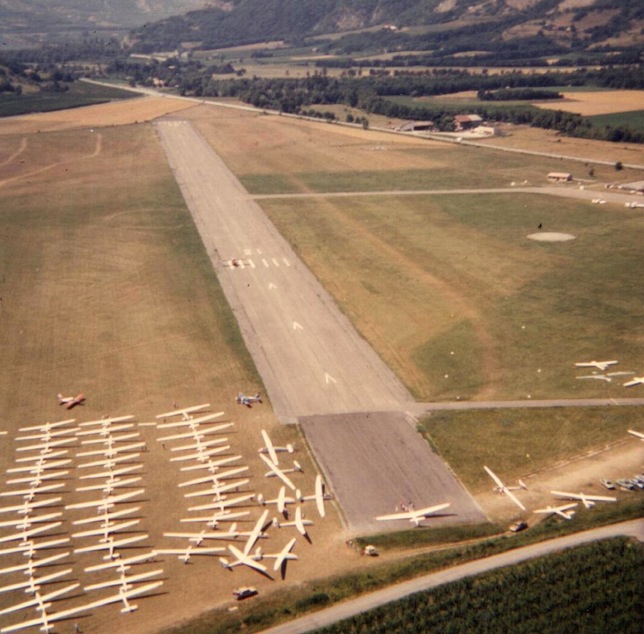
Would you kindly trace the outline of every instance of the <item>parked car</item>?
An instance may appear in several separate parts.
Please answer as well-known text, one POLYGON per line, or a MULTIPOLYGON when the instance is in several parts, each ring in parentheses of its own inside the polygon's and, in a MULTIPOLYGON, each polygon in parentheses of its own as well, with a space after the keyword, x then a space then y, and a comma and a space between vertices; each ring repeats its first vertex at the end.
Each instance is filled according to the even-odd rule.
POLYGON ((600 482, 602 486, 604 486, 606 489, 613 490, 615 489, 615 485, 610 480, 606 479, 602 479, 600 482))
POLYGON ((242 587, 233 591, 233 595, 238 601, 257 595, 258 591, 253 587, 242 587))
POLYGON ((510 526, 509 529, 512 532, 519 532, 524 530, 528 528, 528 524, 524 521, 518 521, 510 526))

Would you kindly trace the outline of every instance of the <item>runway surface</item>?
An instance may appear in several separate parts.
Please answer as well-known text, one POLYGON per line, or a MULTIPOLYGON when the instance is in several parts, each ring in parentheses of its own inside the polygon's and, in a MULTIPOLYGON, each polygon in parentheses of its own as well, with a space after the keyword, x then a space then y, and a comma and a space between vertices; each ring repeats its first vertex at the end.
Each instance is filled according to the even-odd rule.
POLYGON ((483 514, 445 464, 431 452, 426 442, 414 429, 413 420, 401 413, 412 405, 412 396, 354 328, 230 170, 191 123, 177 119, 156 122, 158 135, 231 307, 237 319, 246 344, 261 375, 276 415, 285 423, 302 422, 309 444, 353 531, 407 528, 406 523, 385 527, 372 521, 375 515, 392 512, 402 499, 419 508, 450 500, 459 521, 483 520, 483 514), (369 420, 372 411, 380 413, 369 420))

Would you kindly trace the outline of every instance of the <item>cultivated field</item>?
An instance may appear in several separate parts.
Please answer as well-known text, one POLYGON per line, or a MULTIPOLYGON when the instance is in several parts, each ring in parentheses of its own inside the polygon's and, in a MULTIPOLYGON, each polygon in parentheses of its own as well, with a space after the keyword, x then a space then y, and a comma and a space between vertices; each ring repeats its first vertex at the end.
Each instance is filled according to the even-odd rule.
POLYGON ((577 113, 583 116, 592 116, 596 115, 641 110, 644 103, 644 91, 638 90, 611 90, 613 91, 579 92, 562 92, 563 100, 558 100, 554 102, 541 103, 537 102, 532 104, 540 108, 558 110, 577 113))

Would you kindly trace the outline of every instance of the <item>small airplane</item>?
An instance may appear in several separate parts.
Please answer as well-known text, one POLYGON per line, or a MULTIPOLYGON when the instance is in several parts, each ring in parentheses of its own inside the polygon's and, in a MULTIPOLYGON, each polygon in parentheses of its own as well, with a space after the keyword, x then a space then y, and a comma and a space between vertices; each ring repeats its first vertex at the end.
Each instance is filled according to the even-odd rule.
MULTIPOLYGON (((22 603, 11 606, 0 611, 0 616, 25 609, 25 608, 34 607, 41 613, 45 613, 47 608, 51 606, 51 599, 54 599, 75 589, 80 586, 80 583, 75 583, 46 594, 41 595, 39 592, 36 592, 33 598, 22 603)), ((3 627, 0 631, 4 631, 3 627)))
POLYGON ((573 509, 577 507, 578 503, 574 503, 556 507, 549 506, 543 509, 538 509, 534 511, 535 513, 546 514, 556 514, 562 517, 567 520, 571 520, 576 511, 570 509, 573 509))
MULTIPOLYGON (((162 534, 166 537, 171 537, 186 538, 197 546, 200 546, 205 539, 220 540, 235 540, 241 537, 249 538, 253 535, 253 531, 238 531, 235 522, 228 531, 219 531, 209 532, 204 529, 198 533, 178 532, 169 532, 162 534)), ((260 532, 257 538, 264 538, 269 537, 265 532, 260 532)))
POLYGON ((72 533, 71 538, 77 538, 98 536, 100 537, 99 542, 109 542, 113 535, 121 531, 139 524, 141 520, 139 518, 118 523, 110 521, 105 522, 98 528, 80 532, 72 533))
POLYGON ((526 510, 524 505, 519 500, 511 491, 522 489, 527 490, 527 486, 520 480, 518 480, 518 486, 507 487, 486 465, 484 468, 497 485, 494 489, 497 493, 505 494, 518 506, 523 510, 526 510))
POLYGON ((378 521, 401 520, 407 520, 417 527, 419 526, 421 521, 429 518, 438 512, 450 506, 452 503, 443 503, 438 505, 430 507, 387 515, 379 516, 375 518, 378 521))
POLYGON ((133 507, 113 512, 106 512, 103 514, 92 517, 75 520, 71 523, 74 525, 81 525, 90 524, 98 522, 102 522, 101 525, 106 524, 111 521, 131 514, 139 511, 142 507, 133 507))
POLYGON ((642 377, 635 377, 631 380, 623 384, 624 387, 631 387, 637 385, 644 385, 644 376, 640 376, 642 377))
POLYGON ((635 431, 636 430, 627 430, 629 434, 630 434, 640 439, 640 440, 644 440, 644 433, 635 431))
POLYGON ((287 510, 286 506, 290 503, 295 503, 297 500, 294 498, 286 496, 286 487, 282 486, 279 491, 277 498, 271 499, 266 500, 260 492, 257 496, 257 500, 260 505, 272 504, 276 504, 279 513, 286 517, 287 515, 287 510))
POLYGON ((136 489, 136 490, 113 496, 107 496, 107 497, 90 501, 77 503, 65 506, 66 510, 73 509, 96 508, 98 512, 106 512, 117 503, 142 495, 145 491, 145 489, 136 489))
POLYGON ((229 450, 232 447, 229 445, 224 445, 224 446, 212 448, 205 450, 201 449, 194 453, 177 456, 170 458, 170 462, 179 462, 191 460, 196 460, 200 463, 204 463, 212 456, 221 454, 229 450))
POLYGON ((237 491, 241 487, 249 483, 251 481, 247 478, 245 479, 237 480, 227 484, 214 486, 208 489, 204 489, 184 494, 184 498, 205 497, 211 497, 215 500, 224 499, 226 498, 222 494, 232 490, 237 491))
POLYGON ((273 473, 283 481, 291 490, 296 490, 296 488, 292 481, 288 477, 269 457, 261 453, 260 452, 260 457, 267 465, 272 473, 273 473))
POLYGON ((69 419, 51 423, 47 422, 46 424, 23 427, 19 428, 18 432, 22 432, 39 431, 45 433, 50 431, 75 422, 75 419, 69 419))
POLYGON ((597 501, 610 502, 616 502, 618 498, 606 496, 587 495, 581 492, 579 493, 572 493, 552 490, 551 493, 567 499, 578 500, 582 501, 586 508, 592 508, 597 501))
POLYGON ((15 541, 18 541, 25 544, 31 537, 48 531, 54 528, 61 526, 63 522, 59 521, 57 522, 53 522, 38 526, 34 528, 23 528, 20 532, 5 536, 0 538, 0 543, 15 541))
POLYGON ((219 468, 241 459, 242 455, 238 455, 214 460, 207 460, 206 462, 194 465, 185 466, 180 468, 181 471, 185 471, 202 470, 207 469, 210 473, 214 473, 218 472, 219 468))
MULTIPOLYGON (((158 442, 162 442, 190 438, 197 440, 200 440, 204 438, 208 435, 217 433, 234 425, 234 422, 222 423, 215 426, 202 429, 197 428, 190 431, 157 438, 158 442)), ((180 425, 184 425, 184 423, 180 423, 180 425)))
POLYGON ((4 528, 7 527, 11 527, 20 530, 26 530, 34 524, 48 521, 62 516, 62 512, 47 513, 48 514, 18 518, 14 518, 13 520, 4 521, 0 522, 0 527, 4 528))
POLYGON ((575 367, 594 367, 599 370, 604 371, 609 367, 618 363, 618 360, 598 361, 593 360, 589 362, 579 362, 575 363, 575 367))
POLYGON ((265 566, 258 561, 262 558, 261 551, 259 547, 254 555, 247 554, 241 551, 231 544, 229 544, 228 548, 231 554, 235 557, 235 561, 229 562, 226 558, 222 557, 220 558, 220 562, 224 568, 231 570, 236 566, 245 565, 256 570, 267 577, 271 578, 265 566))
POLYGON ((332 499, 331 494, 326 492, 324 483, 320 474, 317 474, 315 484, 315 491, 313 495, 303 496, 299 490, 296 491, 296 498, 301 502, 312 500, 316 502, 317 509, 320 517, 325 517, 324 500, 332 499))
POLYGON ((34 509, 58 504, 63 499, 60 497, 55 497, 53 498, 48 498, 34 502, 32 501, 26 501, 19 505, 7 507, 0 507, 0 513, 9 512, 14 512, 25 515, 31 513, 34 509))
POLYGON ((209 510, 224 512, 229 507, 255 498, 253 492, 232 498, 228 498, 211 502, 207 504, 197 506, 189 507, 188 511, 211 511, 209 510))
POLYGON ((253 403, 257 403, 261 404, 262 402, 261 396, 259 392, 252 396, 246 395, 240 391, 236 397, 236 402, 241 405, 251 408, 253 403))
POLYGON ((261 554, 262 558, 276 558, 272 569, 275 571, 281 570, 281 578, 285 579, 287 561, 292 560, 297 560, 298 556, 291 551, 297 539, 294 536, 278 554, 261 554))
POLYGON ((84 587, 85 592, 98 589, 102 589, 115 586, 120 586, 121 590, 127 591, 135 587, 133 584, 146 580, 163 573, 163 568, 151 571, 129 576, 122 572, 119 578, 113 580, 90 585, 84 587))
POLYGON ((58 539, 45 541, 35 541, 31 539, 21 543, 16 547, 0 550, 0 556, 11 554, 20 554, 27 558, 32 559, 40 551, 66 544, 71 540, 68 537, 58 539))
POLYGON ((279 464, 279 460, 276 452, 284 452, 293 453, 295 449, 293 444, 288 444, 283 447, 278 447, 274 446, 269 436, 265 430, 260 430, 264 441, 264 446, 258 450, 261 453, 268 453, 271 461, 277 465, 279 464))
POLYGON ((102 449, 86 451, 77 453, 76 456, 79 457, 104 456, 106 458, 111 458, 123 453, 132 453, 137 450, 144 449, 147 444, 143 441, 123 445, 119 444, 108 447, 102 449))
POLYGON ((207 476, 203 476, 186 482, 179 483, 178 487, 181 488, 198 484, 211 483, 215 486, 222 483, 219 481, 247 471, 250 467, 246 466, 238 467, 207 476))
POLYGON ((157 555, 156 551, 152 551, 143 554, 131 556, 126 558, 120 558, 114 561, 109 562, 84 568, 85 572, 91 572, 105 570, 115 568, 121 573, 130 569, 133 564, 142 563, 148 563, 154 561, 157 555))
POLYGON ((102 484, 99 484, 81 487, 77 487, 76 491, 80 492, 100 490, 105 495, 111 495, 116 489, 138 483, 142 480, 141 475, 129 478, 111 478, 102 484))
POLYGON ((179 521, 185 523, 204 523, 210 528, 214 529, 218 527, 219 523, 232 521, 241 517, 245 517, 249 515, 250 511, 233 512, 225 511, 220 512, 216 512, 208 516, 184 518, 179 521))
POLYGON ((40 577, 34 577, 31 573, 28 580, 14 584, 2 587, 0 587, 0 594, 16 590, 24 590, 25 593, 34 594, 40 590, 42 584, 51 583, 58 579, 68 574, 72 573, 72 568, 61 571, 40 577))
POLYGON ((178 555, 178 559, 182 560, 186 565, 192 556, 211 555, 219 554, 226 551, 224 548, 197 548, 191 544, 183 549, 156 549, 155 554, 174 554, 178 555))
POLYGON ((59 405, 64 405, 67 409, 71 409, 78 405, 83 405, 86 399, 82 393, 81 393, 76 396, 65 397, 61 394, 57 394, 59 405))
POLYGON ((48 566, 54 562, 65 558, 70 555, 70 551, 41 559, 34 559, 32 558, 28 559, 26 563, 1 569, 0 570, 0 574, 5 574, 17 572, 21 572, 32 577, 39 567, 48 566))
POLYGON ((307 526, 313 525, 313 521, 303 518, 302 511, 300 506, 297 506, 295 513, 295 518, 293 521, 285 522, 279 522, 276 517, 273 522, 278 528, 289 527, 295 527, 301 535, 310 541, 306 527, 307 526))
MULTIPOLYGON (((303 469, 298 461, 293 460, 293 468, 281 469, 282 474, 297 473, 303 473, 303 469)), ((270 471, 265 473, 265 477, 269 478, 271 477, 275 477, 278 475, 274 471, 270 471)))
POLYGON ((192 419, 192 415, 191 417, 190 414, 203 410, 211 406, 208 402, 207 404, 192 406, 185 408, 180 408, 172 411, 157 415, 156 418, 158 419, 171 417, 179 415, 182 416, 183 420, 188 421, 192 419))
POLYGON ((104 555, 102 559, 109 560, 119 558, 119 554, 115 552, 115 549, 142 541, 148 538, 148 534, 143 534, 118 540, 114 540, 111 538, 107 541, 80 548, 75 548, 74 553, 82 553, 99 551, 104 550, 109 550, 108 554, 104 555))

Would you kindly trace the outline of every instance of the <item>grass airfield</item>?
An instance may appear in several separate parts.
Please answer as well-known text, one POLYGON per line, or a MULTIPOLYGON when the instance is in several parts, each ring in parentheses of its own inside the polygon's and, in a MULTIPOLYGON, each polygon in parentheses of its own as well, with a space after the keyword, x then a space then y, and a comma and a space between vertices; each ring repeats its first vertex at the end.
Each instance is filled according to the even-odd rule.
MULTIPOLYGON (((551 170, 579 172, 580 164, 503 155, 369 132, 198 106, 174 116, 193 118, 252 194, 376 190, 367 198, 265 199, 261 204, 364 335, 420 399, 626 396, 619 381, 575 381, 574 361, 603 357, 620 359, 620 368, 642 372, 641 309, 643 294, 638 253, 644 227, 641 211, 535 195, 379 196, 376 191, 400 188, 428 189, 508 185, 525 173, 535 182, 551 170), (541 221, 546 229, 577 234, 574 243, 536 243, 525 238, 541 221)), ((234 394, 262 388, 151 126, 134 123, 129 101, 120 126, 112 104, 103 127, 98 106, 82 126, 52 123, 51 115, 0 121, 1 252, 0 315, 2 319, 0 401, 7 436, 0 447, 1 467, 12 466, 17 445, 10 440, 17 427, 67 418, 55 401, 56 392, 84 392, 89 401, 72 413, 79 421, 132 413, 142 422, 171 407, 209 401, 237 423, 234 442, 257 475, 265 470, 257 458, 260 429, 267 428, 278 442, 301 441, 295 429, 278 427, 268 407, 234 410, 234 394)), ((81 624, 85 632, 112 632, 115 618, 127 619, 128 632, 153 632, 215 606, 224 607, 234 587, 252 583, 263 593, 276 585, 248 571, 225 572, 213 560, 185 566, 175 560, 167 562, 164 595, 140 600, 140 612, 122 618, 114 605, 81 624)), ((622 437, 624 428, 640 423, 636 408, 594 414, 557 412, 554 423, 561 435, 557 454, 552 453, 553 433, 545 422, 516 429, 535 456, 528 469, 545 469, 577 454, 580 448, 570 441, 594 424, 604 432, 586 439, 584 452, 622 437)), ((373 565, 348 548, 336 514, 312 528, 314 547, 303 543, 287 574, 289 584, 373 565)), ((146 474, 162 484, 147 487, 152 500, 145 521, 153 542, 180 516, 173 475, 164 470, 163 453, 149 428, 146 474)), ((476 460, 500 463, 510 476, 526 473, 519 451, 507 459, 508 443, 485 442, 509 421, 490 420, 482 427, 476 460)), ((445 425, 427 429, 444 456, 460 455, 459 476, 469 447, 461 444, 472 418, 459 430, 460 446, 445 425)), ((305 486, 313 483, 314 469, 303 447, 296 457, 305 465, 305 486)), ((483 495, 488 483, 473 472, 462 479, 483 495)), ((618 173, 596 168, 596 181, 618 173)), ((637 179, 625 169, 619 179, 637 179)))

